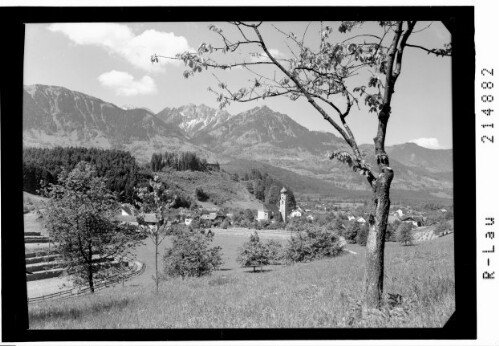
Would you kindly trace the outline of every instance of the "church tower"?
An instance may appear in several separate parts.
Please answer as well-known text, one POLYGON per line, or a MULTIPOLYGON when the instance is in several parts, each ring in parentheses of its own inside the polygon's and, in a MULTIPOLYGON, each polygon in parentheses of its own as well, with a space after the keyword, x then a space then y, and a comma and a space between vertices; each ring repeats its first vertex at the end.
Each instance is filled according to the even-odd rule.
POLYGON ((279 210, 280 211, 283 222, 287 222, 287 218, 288 210, 286 210, 287 194, 287 190, 284 186, 281 191, 281 196, 279 210))

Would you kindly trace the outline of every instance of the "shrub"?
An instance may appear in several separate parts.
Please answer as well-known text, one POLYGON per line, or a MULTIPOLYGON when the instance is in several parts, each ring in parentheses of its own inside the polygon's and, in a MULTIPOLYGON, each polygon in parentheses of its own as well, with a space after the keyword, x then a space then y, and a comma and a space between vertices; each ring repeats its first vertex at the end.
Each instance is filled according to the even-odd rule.
POLYGON ((258 221, 259 225, 261 229, 267 229, 271 224, 272 223, 268 220, 260 220, 262 221, 258 221))
POLYGON ((283 259, 284 254, 283 253, 283 245, 279 242, 277 240, 271 239, 266 242, 265 245, 268 251, 269 257, 269 264, 275 265, 277 264, 281 264, 283 259))
POLYGON ((308 227, 308 223, 304 218, 294 217, 289 220, 286 225, 286 230, 292 232, 298 232, 308 227))
POLYGON ((267 247, 261 242, 257 232, 255 231, 250 237, 249 241, 244 243, 240 251, 237 261, 244 267, 253 267, 254 272, 257 266, 261 267, 270 263, 269 255, 269 251, 267 247))
POLYGON ((167 276, 176 277, 180 276, 183 277, 189 276, 198 277, 211 274, 215 270, 222 265, 221 247, 209 247, 209 243, 214 239, 212 235, 205 236, 199 232, 188 232, 184 231, 178 233, 173 236, 172 246, 168 248, 164 256, 164 271, 167 276))
POLYGON ((360 226, 358 222, 352 221, 347 227, 341 234, 349 243, 355 243, 357 235, 358 234, 360 230, 360 226))
POLYGON ((447 221, 442 221, 438 223, 434 231, 435 236, 436 235, 439 235, 444 232, 452 230, 451 229, 451 227, 447 221))
POLYGON ((267 227, 266 225, 265 229, 270 230, 284 229, 285 228, 285 224, 281 222, 271 222, 267 227))
POLYGON ((403 222, 399 227, 397 230, 397 241, 404 245, 408 245, 412 244, 413 239, 412 230, 412 224, 407 222, 403 222))
POLYGON ((365 223, 365 224, 361 226, 359 231, 357 234, 356 239, 356 243, 362 246, 365 246, 367 242, 367 238, 369 230, 369 226, 368 223, 365 223))
POLYGON ((193 220, 190 225, 190 228, 196 230, 194 229, 199 229, 201 226, 200 222, 198 221, 200 220, 193 220))
POLYGON ((251 223, 246 220, 243 219, 239 221, 238 225, 241 227, 245 228, 249 228, 251 225, 251 223))
MULTIPOLYGON (((395 225, 395 221, 393 224, 388 224, 386 230, 385 238, 385 242, 393 242, 397 241, 396 238, 396 233, 397 227, 393 226, 395 225)), ((400 224, 400 222, 397 223, 400 224)))
POLYGON ((229 222, 226 218, 221 224, 220 228, 221 227, 223 229, 227 229, 229 225, 229 222))
POLYGON ((294 232, 291 237, 287 245, 285 252, 285 259, 289 262, 306 262, 327 257, 333 257, 341 253, 346 243, 337 233, 321 226, 315 225, 310 225, 302 231, 294 232))
POLYGON ((252 210, 250 209, 245 209, 244 212, 244 218, 249 222, 253 222, 255 219, 255 217, 252 210))
POLYGON ((276 212, 273 218, 273 220, 279 223, 283 222, 281 213, 278 210, 277 214, 276 212))
POLYGON ((454 216, 453 211, 447 211, 444 216, 445 220, 450 220, 454 218, 454 216))
POLYGON ((200 201, 207 201, 209 199, 209 195, 202 190, 202 188, 196 188, 195 191, 196 198, 200 201))

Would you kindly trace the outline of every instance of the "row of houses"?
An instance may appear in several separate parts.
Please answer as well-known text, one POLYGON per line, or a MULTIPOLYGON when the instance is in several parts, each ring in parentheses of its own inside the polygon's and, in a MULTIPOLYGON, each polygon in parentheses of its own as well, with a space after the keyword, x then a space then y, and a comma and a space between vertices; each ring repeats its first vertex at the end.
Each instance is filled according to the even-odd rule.
MULTIPOLYGON (((201 224, 205 223, 210 225, 223 222, 223 220, 234 217, 231 213, 225 214, 218 209, 214 208, 207 208, 196 212, 185 209, 180 209, 172 211, 168 216, 168 222, 173 223, 183 223, 188 226, 195 220, 198 220, 201 224)), ((120 222, 124 222, 133 225, 138 225, 138 219, 137 221, 138 212, 132 205, 121 205, 121 213, 115 217, 115 221, 120 222)), ((143 214, 144 222, 147 224, 152 225, 156 225, 158 221, 157 217, 155 213, 143 214)))

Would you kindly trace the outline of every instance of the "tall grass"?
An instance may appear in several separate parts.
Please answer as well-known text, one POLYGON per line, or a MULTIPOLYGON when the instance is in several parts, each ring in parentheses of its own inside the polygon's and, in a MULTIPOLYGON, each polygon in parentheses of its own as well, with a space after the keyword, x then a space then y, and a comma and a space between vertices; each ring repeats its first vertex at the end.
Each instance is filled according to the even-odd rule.
POLYGON ((386 249, 385 292, 399 296, 396 302, 389 301, 379 310, 362 312, 359 305, 362 294, 364 266, 364 248, 354 245, 348 247, 359 255, 346 254, 330 259, 289 266, 267 266, 262 274, 239 268, 217 272, 209 277, 186 279, 174 279, 162 282, 158 296, 153 293, 152 280, 143 279, 144 284, 136 287, 129 285, 99 292, 94 295, 29 305, 30 329, 101 328, 296 328, 393 327, 442 327, 455 309, 454 296, 453 238, 449 236, 407 248, 390 242, 386 249))

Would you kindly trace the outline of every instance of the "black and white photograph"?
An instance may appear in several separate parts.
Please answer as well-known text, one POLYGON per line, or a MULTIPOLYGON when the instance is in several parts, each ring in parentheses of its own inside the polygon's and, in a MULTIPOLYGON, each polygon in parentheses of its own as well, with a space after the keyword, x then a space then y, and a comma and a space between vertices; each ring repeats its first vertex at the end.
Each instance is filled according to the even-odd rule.
POLYGON ((440 15, 391 15, 379 10, 370 19, 367 8, 324 15, 271 19, 267 16, 222 15, 193 20, 133 20, 38 20, 24 23, 22 95, 22 187, 26 302, 28 331, 81 330, 285 330, 358 330, 421 329, 444 330, 456 312, 456 278, 459 274, 455 259, 467 239, 465 225, 474 224, 474 210, 466 224, 466 201, 456 191, 467 186, 456 186, 456 157, 455 147, 466 139, 456 131, 458 95, 454 65, 465 49, 455 45, 460 20, 440 15), (456 246, 454 228, 462 243, 456 246))

